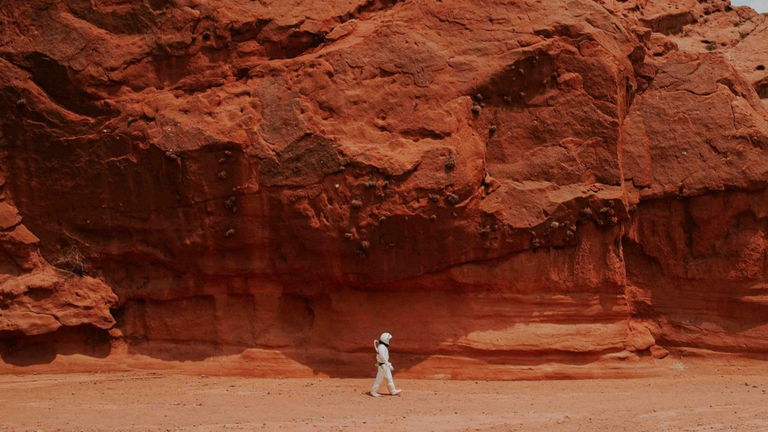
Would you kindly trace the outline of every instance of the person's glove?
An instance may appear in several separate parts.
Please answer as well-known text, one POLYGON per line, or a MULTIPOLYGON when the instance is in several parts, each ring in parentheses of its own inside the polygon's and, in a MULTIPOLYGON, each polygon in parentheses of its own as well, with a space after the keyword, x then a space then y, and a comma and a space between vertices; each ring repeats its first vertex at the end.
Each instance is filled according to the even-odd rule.
POLYGON ((394 371, 394 365, 393 367, 392 363, 388 363, 388 365, 391 371, 394 371))

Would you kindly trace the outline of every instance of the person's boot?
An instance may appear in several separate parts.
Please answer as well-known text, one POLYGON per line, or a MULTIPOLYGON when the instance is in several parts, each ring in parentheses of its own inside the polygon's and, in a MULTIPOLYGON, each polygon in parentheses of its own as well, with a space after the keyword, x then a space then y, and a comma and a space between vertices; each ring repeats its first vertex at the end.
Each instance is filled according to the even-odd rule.
POLYGON ((374 391, 371 391, 369 394, 373 397, 379 397, 382 395, 374 391))
POLYGON ((398 395, 402 390, 397 389, 393 386, 395 385, 388 385, 389 390, 391 395, 398 395))

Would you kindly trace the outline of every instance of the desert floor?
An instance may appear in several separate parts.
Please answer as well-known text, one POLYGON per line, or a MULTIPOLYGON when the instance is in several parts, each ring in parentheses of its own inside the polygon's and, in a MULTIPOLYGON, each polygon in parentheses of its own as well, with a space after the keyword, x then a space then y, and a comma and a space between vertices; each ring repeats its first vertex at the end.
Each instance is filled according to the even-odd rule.
POLYGON ((145 372, 132 373, 0 375, 0 431, 363 431, 548 431, 622 432, 697 431, 768 431, 768 376, 746 375, 710 375, 618 380, 528 381, 513 382, 401 380, 402 395, 373 398, 365 394, 372 380, 348 379, 272 379, 195 376, 145 372))

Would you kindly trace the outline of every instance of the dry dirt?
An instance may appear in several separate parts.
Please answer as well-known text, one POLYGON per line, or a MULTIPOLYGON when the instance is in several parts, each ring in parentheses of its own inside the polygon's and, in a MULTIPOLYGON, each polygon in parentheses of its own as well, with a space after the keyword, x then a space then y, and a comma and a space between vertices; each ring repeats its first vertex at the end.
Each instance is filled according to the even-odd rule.
POLYGON ((365 395, 371 381, 358 379, 268 379, 171 375, 154 373, 67 374, 60 375, 0 375, 0 430, 5 431, 304 431, 353 431, 369 429, 379 431, 548 431, 614 431, 631 432, 734 431, 743 432, 768 430, 768 377, 752 375, 689 376, 682 370, 679 376, 628 380, 538 381, 521 382, 400 380, 399 384, 405 390, 401 396, 376 399, 365 395))

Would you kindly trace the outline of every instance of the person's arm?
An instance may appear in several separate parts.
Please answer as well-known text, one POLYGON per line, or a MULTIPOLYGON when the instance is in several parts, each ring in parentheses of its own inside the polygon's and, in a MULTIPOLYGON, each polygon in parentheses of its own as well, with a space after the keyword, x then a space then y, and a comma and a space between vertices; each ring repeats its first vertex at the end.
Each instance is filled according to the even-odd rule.
POLYGON ((392 370, 394 370, 394 369, 393 365, 389 362, 389 357, 388 350, 386 346, 380 344, 378 352, 384 363, 392 370))

